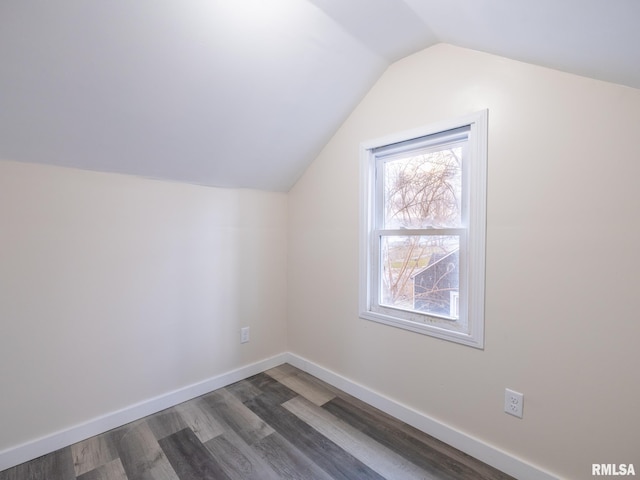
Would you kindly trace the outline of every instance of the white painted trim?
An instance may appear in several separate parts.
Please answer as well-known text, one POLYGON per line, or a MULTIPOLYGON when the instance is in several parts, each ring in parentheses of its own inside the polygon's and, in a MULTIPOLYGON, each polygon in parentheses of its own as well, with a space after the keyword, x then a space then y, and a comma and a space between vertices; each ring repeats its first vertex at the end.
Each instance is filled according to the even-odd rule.
POLYGON ((559 480, 556 476, 526 462, 482 441, 442 423, 398 402, 295 354, 286 352, 159 396, 150 399, 26 443, 5 450, 0 453, 0 471, 6 469, 144 417, 244 379, 284 363, 288 363, 346 392, 404 422, 520 480, 559 480))
MULTIPOLYGON (((481 349, 484 348, 486 208, 486 189, 488 161, 488 110, 485 109, 465 116, 447 120, 363 142, 360 146, 360 187, 359 313, 360 318, 481 349), (374 151, 383 147, 382 158, 406 150, 406 142, 424 141, 417 146, 431 145, 431 140, 424 140, 433 135, 439 135, 432 143, 462 140, 462 134, 450 131, 466 127, 470 128, 464 135, 469 153, 469 161, 463 162, 467 187, 463 189, 469 197, 465 202, 468 217, 467 234, 460 237, 461 265, 460 273, 461 297, 460 311, 466 320, 459 323, 444 321, 424 321, 426 315, 387 307, 380 304, 377 295, 380 272, 379 247, 375 230, 380 228, 382 210, 374 206, 381 200, 376 197, 376 191, 382 191, 381 176, 376 177, 378 156, 374 151)), ((403 234, 419 234, 419 231, 403 230, 403 234)))
POLYGON ((226 386, 279 365, 287 361, 288 353, 280 354, 185 387, 158 396, 98 417, 68 428, 5 450, 0 452, 0 471, 7 469, 46 454, 152 414, 207 393, 226 386))
POLYGON ((504 451, 449 426, 366 387, 329 370, 293 353, 287 353, 286 362, 308 373, 410 425, 520 480, 558 480, 558 477, 504 451))

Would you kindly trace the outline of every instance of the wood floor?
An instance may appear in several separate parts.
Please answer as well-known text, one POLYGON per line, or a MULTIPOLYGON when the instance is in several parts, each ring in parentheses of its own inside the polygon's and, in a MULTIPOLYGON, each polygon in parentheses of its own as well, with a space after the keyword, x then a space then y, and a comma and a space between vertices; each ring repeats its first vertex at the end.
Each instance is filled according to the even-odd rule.
POLYGON ((0 480, 153 480, 252 479, 259 480, 282 479, 319 480, 342 479, 377 479, 500 480, 512 478, 385 414, 293 367, 285 364, 234 384, 13 468, 0 472, 0 480))

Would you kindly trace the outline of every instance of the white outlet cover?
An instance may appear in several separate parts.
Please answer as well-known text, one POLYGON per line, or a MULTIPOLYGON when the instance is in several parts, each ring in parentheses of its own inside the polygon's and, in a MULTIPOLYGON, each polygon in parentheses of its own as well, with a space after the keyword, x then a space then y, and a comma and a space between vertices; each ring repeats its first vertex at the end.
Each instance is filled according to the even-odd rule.
POLYGON ((519 418, 523 418, 523 405, 524 397, 522 393, 506 388, 505 392, 504 411, 509 414, 519 418))
POLYGON ((250 331, 249 327, 245 327, 241 328, 241 337, 240 339, 241 343, 245 343, 249 342, 250 336, 250 331))

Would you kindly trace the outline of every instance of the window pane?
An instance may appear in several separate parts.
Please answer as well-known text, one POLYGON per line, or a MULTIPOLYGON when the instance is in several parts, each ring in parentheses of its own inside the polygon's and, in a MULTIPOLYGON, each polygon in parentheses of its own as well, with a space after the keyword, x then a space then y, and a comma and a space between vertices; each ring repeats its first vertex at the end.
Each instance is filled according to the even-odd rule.
POLYGON ((383 166, 384 190, 384 203, 385 207, 383 228, 388 229, 411 228, 441 228, 461 226, 462 158, 462 145, 458 142, 440 150, 421 153, 411 152, 411 155, 385 161, 383 166))
POLYGON ((382 236, 380 245, 381 253, 380 305, 458 319, 459 267, 459 238, 455 236, 382 236))

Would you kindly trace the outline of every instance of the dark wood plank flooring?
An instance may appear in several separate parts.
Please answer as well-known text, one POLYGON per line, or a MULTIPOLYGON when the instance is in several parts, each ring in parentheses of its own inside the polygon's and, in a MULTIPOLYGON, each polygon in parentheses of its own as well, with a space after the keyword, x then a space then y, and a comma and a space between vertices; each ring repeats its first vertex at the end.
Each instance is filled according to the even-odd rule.
POLYGON ((399 421, 304 372, 286 364, 234 384, 13 468, 0 472, 0 480, 198 480, 206 479, 245 480, 297 479, 303 480, 360 479, 383 480, 507 480, 511 477, 399 421))

